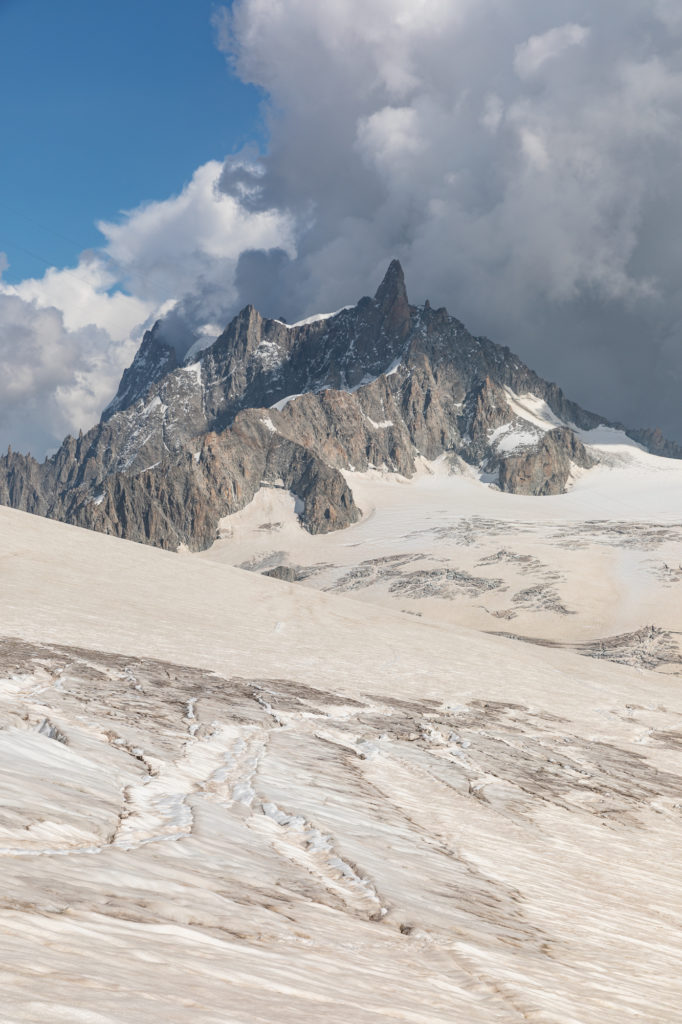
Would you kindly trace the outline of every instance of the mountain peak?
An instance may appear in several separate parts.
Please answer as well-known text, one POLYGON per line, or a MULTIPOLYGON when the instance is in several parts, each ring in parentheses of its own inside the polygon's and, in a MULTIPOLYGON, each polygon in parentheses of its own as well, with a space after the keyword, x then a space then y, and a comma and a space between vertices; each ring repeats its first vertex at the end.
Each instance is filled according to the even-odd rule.
POLYGON ((403 270, 399 261, 395 258, 390 264, 375 296, 375 301, 383 314, 386 327, 403 338, 409 330, 410 322, 410 312, 403 270))
POLYGON ((133 362, 124 372, 116 395, 102 413, 101 421, 105 422, 118 412, 144 396, 151 385, 161 380, 177 366, 177 357, 174 347, 166 342, 162 336, 162 323, 158 320, 150 330, 146 331, 139 349, 134 358, 133 362))
POLYGON ((398 298, 403 299, 407 303, 407 297, 404 274, 400 261, 394 258, 391 262, 375 295, 375 301, 380 305, 384 306, 387 302, 391 302, 398 298))

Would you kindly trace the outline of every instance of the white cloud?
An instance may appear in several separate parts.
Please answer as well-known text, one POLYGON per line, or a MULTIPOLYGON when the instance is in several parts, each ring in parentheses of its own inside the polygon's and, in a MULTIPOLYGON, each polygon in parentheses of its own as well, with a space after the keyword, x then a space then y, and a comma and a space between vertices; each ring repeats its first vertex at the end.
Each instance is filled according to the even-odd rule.
POLYGON ((535 74, 543 65, 552 60, 571 47, 584 45, 590 34, 589 29, 581 25, 568 23, 562 26, 553 28, 540 35, 533 35, 525 42, 516 48, 514 63, 515 72, 522 78, 527 78, 535 74))
MULTIPOLYGON (((100 223, 106 243, 101 250, 84 253, 75 269, 49 268, 41 278, 27 279, 14 286, 0 281, 0 443, 12 442, 17 449, 30 448, 39 455, 59 442, 66 433, 93 425, 114 392, 124 367, 131 362, 143 331, 155 318, 181 305, 184 299, 204 307, 204 321, 227 320, 236 299, 234 276, 238 257, 244 249, 279 246, 294 255, 289 217, 274 210, 251 213, 216 187, 224 166, 215 161, 199 167, 180 195, 127 212, 118 223, 100 223)), ((201 322, 183 323, 188 346, 201 322)))
POLYGON ((481 117, 481 124, 493 134, 495 134, 501 125, 504 115, 504 106, 499 96, 490 93, 485 99, 484 111, 481 117))
POLYGON ((72 330, 66 329, 61 312, 53 307, 41 307, 36 303, 6 293, 0 295, 0 426, 4 445, 11 441, 16 449, 30 450, 37 456, 42 456, 46 447, 54 445, 70 431, 95 420, 107 399, 122 364, 133 355, 133 345, 114 344, 106 332, 93 326, 72 330))
POLYGON ((385 173, 394 169, 398 163, 407 157, 408 161, 422 150, 423 144, 420 134, 417 111, 409 107, 398 108, 387 106, 368 117, 360 120, 357 129, 357 147, 367 161, 385 173))
MULTIPOLYGON (((162 201, 149 203, 128 213, 117 223, 100 222, 99 227, 106 239, 106 252, 119 274, 123 274, 128 287, 134 294, 154 303, 162 303, 172 296, 178 298, 193 293, 204 281, 212 279, 229 294, 234 268, 241 252, 247 249, 281 246, 293 254, 291 226, 287 213, 269 209, 251 212, 244 208, 239 200, 220 191, 217 186, 223 169, 221 162, 211 161, 197 169, 189 183, 178 196, 162 201)), ((256 177, 262 172, 257 164, 246 164, 247 170, 256 177)), ((235 164, 244 167, 244 161, 234 160, 235 164)))
POLYGON ((14 286, 4 284, 2 291, 43 308, 56 308, 61 311, 65 330, 75 331, 92 324, 102 328, 116 341, 123 341, 154 312, 154 304, 118 290, 109 293, 109 289, 117 284, 117 276, 110 268, 110 263, 100 255, 87 254, 81 258, 77 267, 72 269, 49 268, 41 278, 27 279, 14 286))
POLYGON ((545 144, 540 135, 527 128, 522 128, 520 132, 520 140, 522 149, 532 166, 539 170, 546 170, 549 165, 549 155, 545 144))

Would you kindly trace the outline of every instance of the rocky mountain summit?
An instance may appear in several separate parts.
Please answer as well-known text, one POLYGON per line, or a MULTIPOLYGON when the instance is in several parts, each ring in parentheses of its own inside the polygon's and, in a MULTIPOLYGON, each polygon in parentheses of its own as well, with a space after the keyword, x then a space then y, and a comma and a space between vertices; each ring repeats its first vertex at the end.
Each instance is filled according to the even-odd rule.
MULTIPOLYGON (((314 534, 345 527, 361 516, 343 471, 363 471, 376 466, 411 477, 420 456, 432 460, 444 454, 478 469, 482 479, 509 492, 537 495, 562 493, 577 467, 589 469, 596 459, 577 434, 604 425, 618 427, 568 401, 558 386, 541 379, 506 348, 472 335, 445 309, 409 305, 401 264, 392 262, 376 294, 334 314, 313 317, 293 325, 263 317, 250 305, 241 311, 211 346, 179 363, 175 348, 164 340, 162 321, 148 332, 99 424, 78 438, 67 437, 57 452, 43 463, 12 451, 0 459, 0 503, 74 524, 166 548, 204 549, 214 541, 220 518, 246 506, 263 484, 284 486, 298 497, 302 524, 314 534)), ((650 431, 629 434, 653 452, 682 458, 682 449, 650 431)))

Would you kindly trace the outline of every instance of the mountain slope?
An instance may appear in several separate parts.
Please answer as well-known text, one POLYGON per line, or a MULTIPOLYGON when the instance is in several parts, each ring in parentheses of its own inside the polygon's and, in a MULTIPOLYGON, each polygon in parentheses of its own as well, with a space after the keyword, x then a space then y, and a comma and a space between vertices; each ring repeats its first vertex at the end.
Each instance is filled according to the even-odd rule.
MULTIPOLYGON (((246 506, 263 483, 282 482, 300 498, 302 523, 314 534, 355 523, 361 514, 341 471, 381 467, 410 476, 420 455, 431 460, 445 453, 478 468, 485 479, 510 492, 540 495, 562 493, 576 468, 589 468, 596 461, 574 432, 597 427, 603 420, 566 399, 558 386, 543 381, 507 349, 473 336, 444 309, 410 306, 400 265, 394 260, 376 294, 332 315, 311 318, 294 326, 263 318, 253 307, 246 307, 211 346, 189 365, 177 366, 174 349, 163 341, 162 323, 146 334, 139 351, 99 425, 77 439, 67 438, 58 452, 44 463, 11 452, 0 461, 0 503, 165 548, 205 549, 215 538, 219 518, 246 506)), ((682 451, 652 434, 655 449, 677 457, 682 451)))
POLYGON ((649 455, 619 432, 604 428, 580 434, 601 460, 597 468, 577 474, 569 493, 543 498, 509 494, 482 485, 472 470, 451 471, 446 456, 432 463, 422 459, 412 479, 381 471, 343 474, 365 514, 348 532, 311 536, 297 521, 294 497, 282 488, 264 487, 246 509, 220 520, 218 540, 198 557, 271 575, 299 585, 402 611, 426 621, 470 626, 484 631, 513 634, 539 642, 569 646, 586 654, 682 676, 682 462, 649 455))

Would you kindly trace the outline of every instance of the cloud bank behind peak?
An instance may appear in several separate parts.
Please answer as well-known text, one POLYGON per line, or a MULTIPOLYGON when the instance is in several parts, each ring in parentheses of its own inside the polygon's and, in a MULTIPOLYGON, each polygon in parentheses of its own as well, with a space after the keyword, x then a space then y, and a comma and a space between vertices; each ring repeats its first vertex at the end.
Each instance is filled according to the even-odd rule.
POLYGON ((590 0, 514 0, 325 0, 237 0, 215 15, 217 39, 236 75, 262 88, 270 144, 200 166, 179 194, 100 225, 105 244, 68 270, 50 270, 40 279, 0 286, 1 439, 37 451, 98 417, 146 327, 161 313, 180 352, 248 303, 288 321, 342 306, 375 289, 392 257, 401 258, 411 299, 448 306, 473 331, 513 347, 538 373, 555 380, 581 404, 632 425, 658 425, 670 436, 682 441, 682 297, 677 283, 682 275, 680 158, 682 146, 682 17, 672 0, 631 0, 596 5, 590 0))
POLYGON ((681 439, 682 325, 680 226, 682 194, 677 172, 682 154, 682 23, 671 4, 632 0, 598 6, 586 0, 560 0, 548 6, 521 0, 511 5, 495 0, 378 0, 370 6, 358 0, 238 0, 218 17, 219 41, 237 72, 269 95, 270 146, 249 186, 236 178, 234 162, 227 160, 220 184, 232 196, 247 187, 250 210, 285 210, 294 225, 296 256, 248 252, 239 262, 235 279, 240 301, 250 301, 256 290, 267 312, 296 318, 315 309, 335 308, 369 289, 395 253, 403 262, 411 295, 445 304, 474 330, 510 345, 541 372, 556 379, 584 403, 634 424, 655 423, 681 439))

